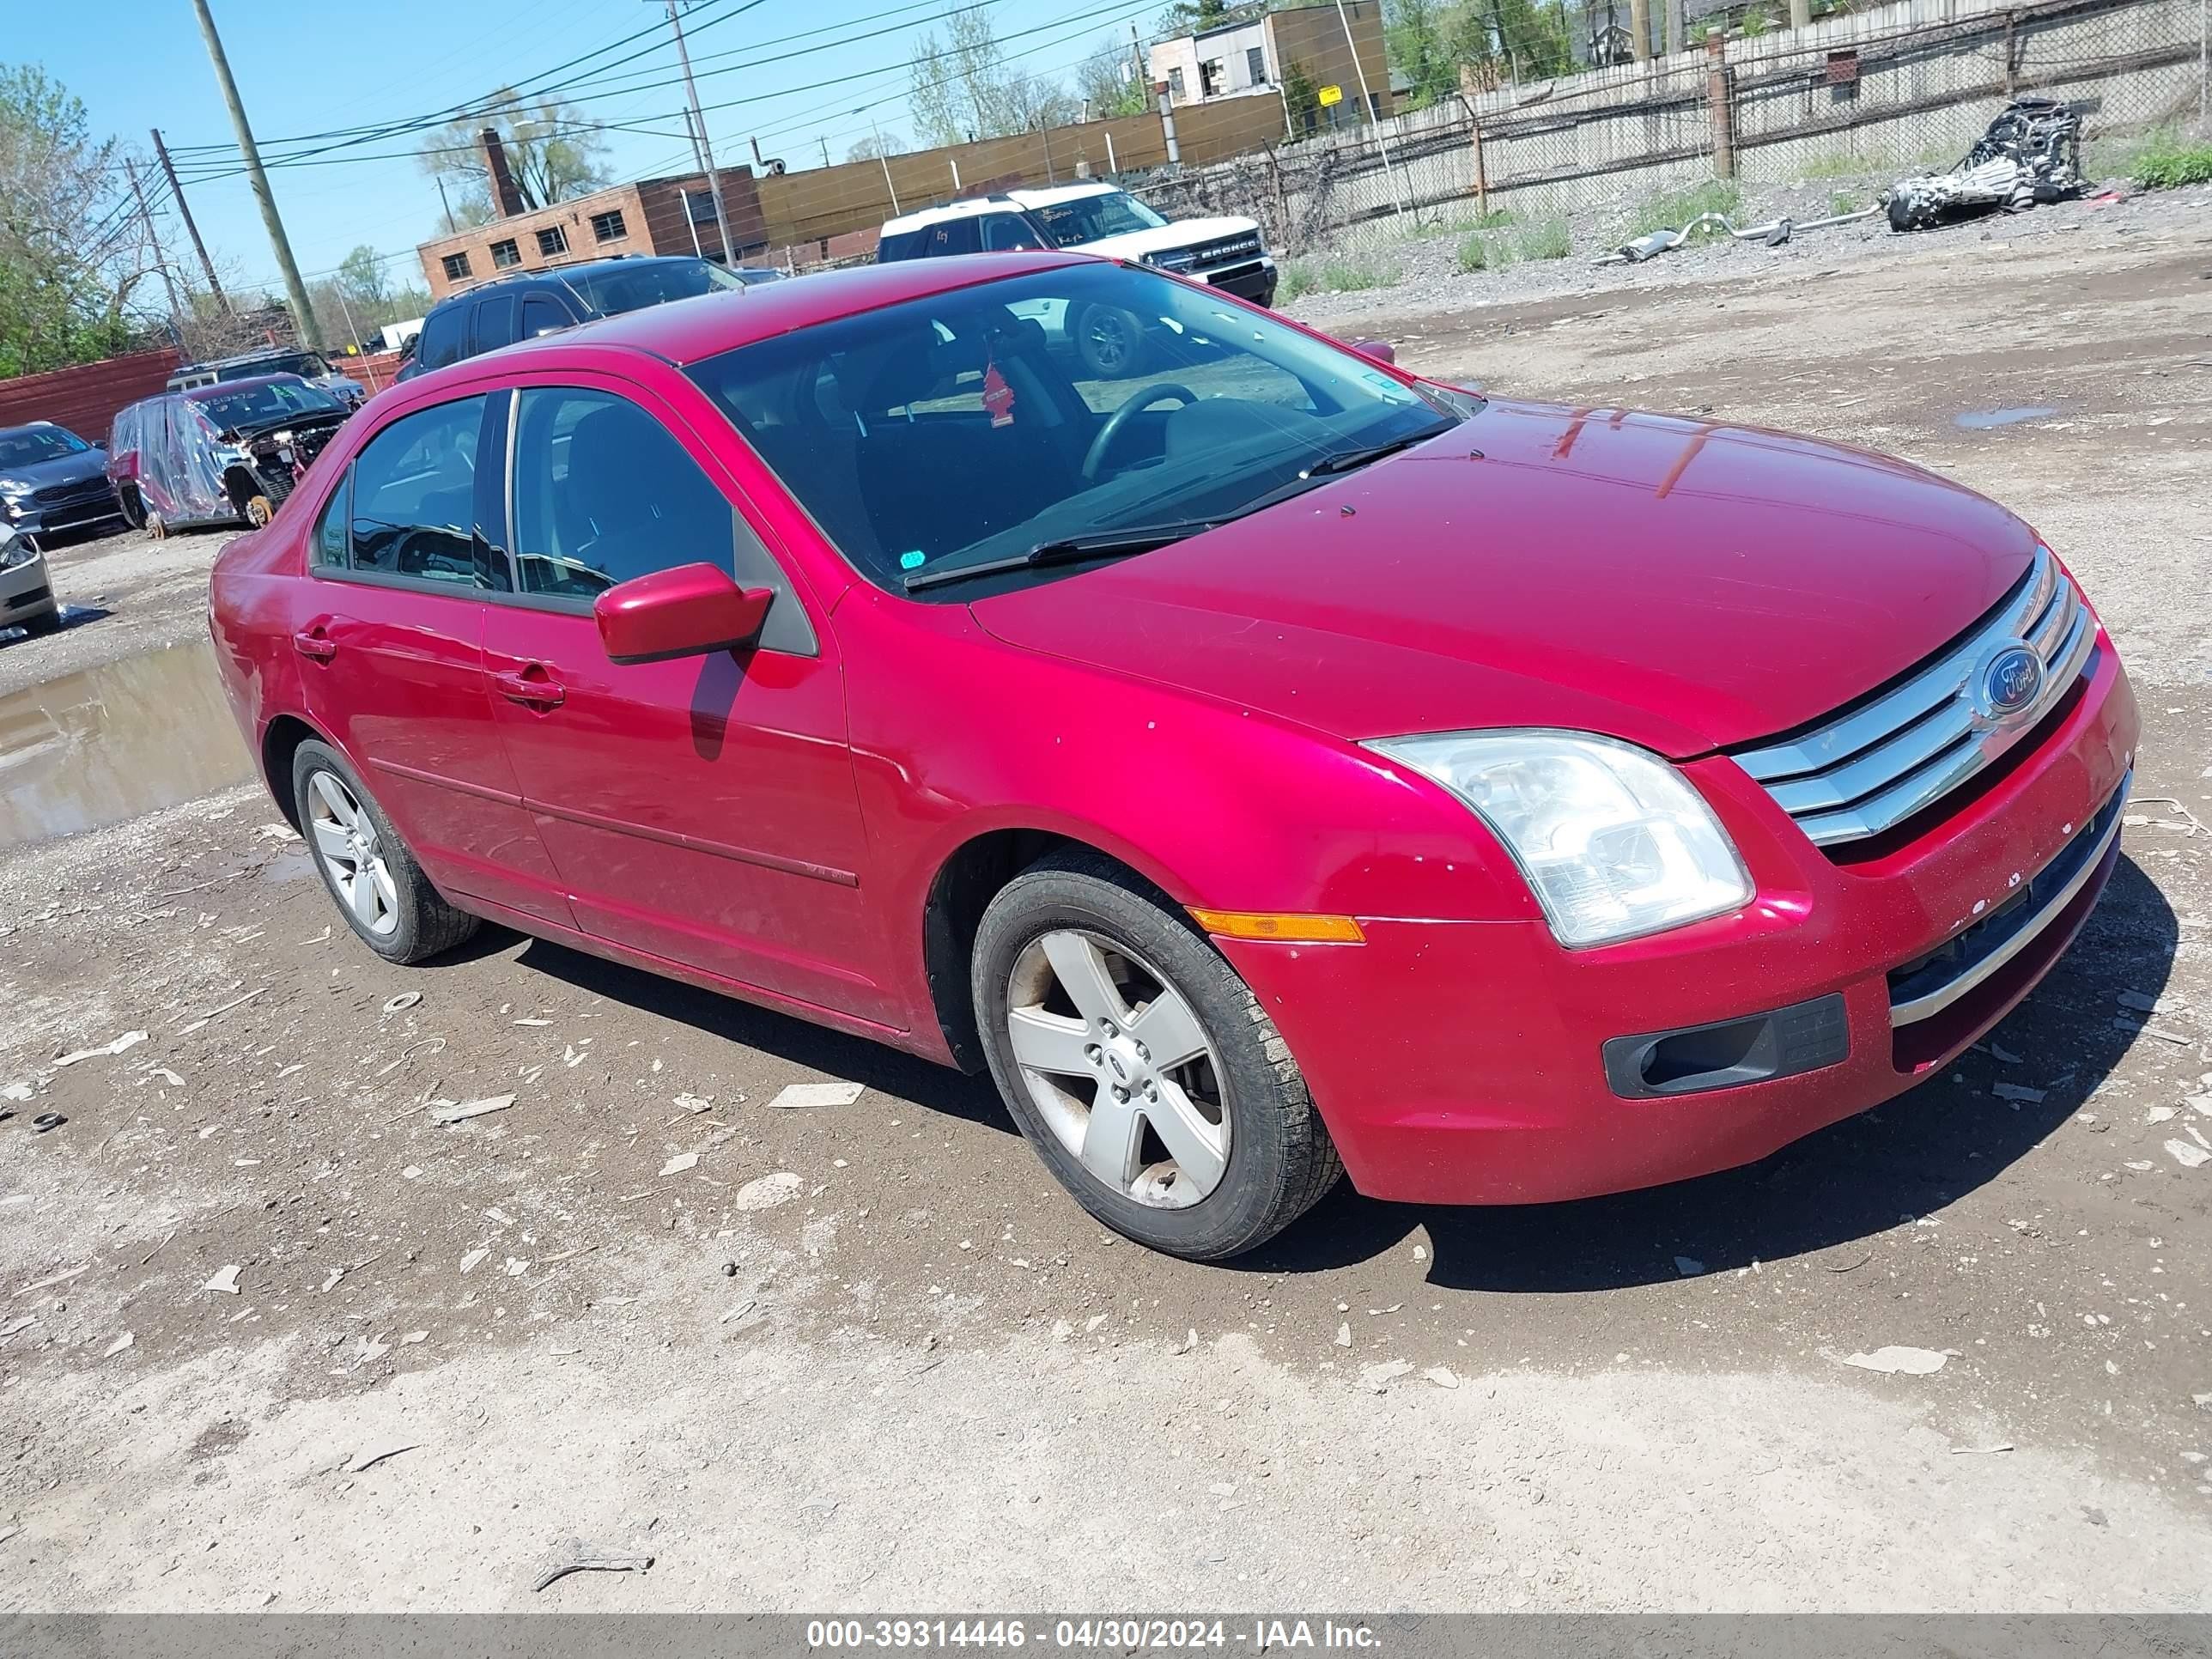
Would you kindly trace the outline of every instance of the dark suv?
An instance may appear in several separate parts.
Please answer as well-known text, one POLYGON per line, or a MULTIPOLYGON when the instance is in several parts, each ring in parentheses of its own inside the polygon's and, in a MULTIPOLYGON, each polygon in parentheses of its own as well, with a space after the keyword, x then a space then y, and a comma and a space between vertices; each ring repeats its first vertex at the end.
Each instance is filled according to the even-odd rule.
POLYGON ((495 278, 443 301, 428 313, 410 357, 396 377, 402 380, 475 356, 575 325, 668 301, 723 291, 742 291, 745 279, 701 258, 672 256, 618 258, 495 278))

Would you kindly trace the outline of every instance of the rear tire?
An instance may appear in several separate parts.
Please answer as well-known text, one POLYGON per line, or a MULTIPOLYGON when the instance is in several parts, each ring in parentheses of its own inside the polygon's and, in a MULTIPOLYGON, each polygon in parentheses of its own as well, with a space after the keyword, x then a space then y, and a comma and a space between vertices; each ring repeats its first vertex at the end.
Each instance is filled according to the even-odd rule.
POLYGON ((54 607, 36 616, 21 619, 19 623, 27 635, 33 636, 49 635, 60 631, 63 624, 60 608, 58 603, 54 607))
POLYGON ((301 829, 327 891, 356 935, 386 961, 404 964, 421 962, 457 946, 477 931, 480 920, 450 905, 439 895, 383 811, 343 757, 325 743, 311 740, 301 743, 294 757, 292 780, 301 829))
POLYGON ((127 526, 134 530, 141 530, 146 527, 146 516, 142 501, 134 485, 125 484, 118 488, 118 507, 127 526))
POLYGON ((1241 977, 1170 902, 1113 861, 1088 852, 1043 860, 1002 889, 984 913, 971 961, 971 992, 991 1071, 1012 1116, 1050 1170, 1092 1216, 1124 1236, 1164 1253, 1197 1261, 1226 1260, 1266 1243, 1317 1202, 1339 1179, 1342 1165, 1286 1045, 1241 977), (1107 964, 1111 1015, 1102 1025, 1054 961, 1050 981, 1038 976, 1041 953, 1068 951, 1071 940, 1083 962, 1107 964), (1182 1022, 1187 1065, 1132 1039, 1164 1035, 1163 1012, 1182 1022), (1014 1023, 1018 1011, 1029 1061, 1018 1054, 1014 1023), (1038 1044, 1071 1044, 1055 1058, 1038 1044), (1119 1068, 1123 1059, 1138 1062, 1134 1077, 1119 1068), (1134 1085, 1114 1097, 1117 1079, 1134 1085), (1121 1130, 1132 1115, 1142 1127, 1121 1130))

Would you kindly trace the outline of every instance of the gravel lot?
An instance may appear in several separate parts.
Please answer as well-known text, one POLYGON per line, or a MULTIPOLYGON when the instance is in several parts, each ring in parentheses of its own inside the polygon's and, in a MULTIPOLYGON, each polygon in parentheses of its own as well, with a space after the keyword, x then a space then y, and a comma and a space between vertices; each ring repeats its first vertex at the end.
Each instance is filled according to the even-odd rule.
MULTIPOLYGON (((2081 939, 2039 993, 1950 1075, 1749 1169, 1661 1191, 1570 1206, 1468 1212, 1382 1206, 1340 1191, 1272 1249, 1227 1268, 1182 1265, 1110 1240, 1056 1192, 981 1082, 549 946, 493 933, 428 969, 388 968, 337 930, 300 844, 287 833, 211 738, 156 812, 0 855, 1 1086, 0 1274, 0 1610, 1139 1607, 2200 1609, 2212 1607, 2212 268, 2201 200, 2051 212, 1909 241, 1702 253, 1500 297, 1454 276, 1301 306, 1332 331, 1389 337, 1418 369, 1579 404, 1710 410, 1904 453, 2017 506, 2068 556, 2122 644, 2149 723, 2118 874, 2081 939), (650 1572, 532 1582, 569 1538, 655 1558, 650 1572), (1947 1352, 1933 1376, 1878 1376, 1842 1361, 1891 1343, 1947 1352), (862 1086, 851 1105, 778 1109, 781 1087, 841 1079, 862 1086), (514 1093, 512 1108, 440 1129, 424 1103, 514 1093), (1978 430, 1959 415, 2028 407, 2056 413, 1978 430)), ((212 536, 152 547, 114 538, 56 561, 64 599, 105 592, 111 616, 0 652, 0 692, 191 635, 212 536)), ((65 763, 118 789, 101 754, 198 749, 114 720, 36 751, 18 738, 36 698, 0 699, 0 770, 13 796, 65 763)))

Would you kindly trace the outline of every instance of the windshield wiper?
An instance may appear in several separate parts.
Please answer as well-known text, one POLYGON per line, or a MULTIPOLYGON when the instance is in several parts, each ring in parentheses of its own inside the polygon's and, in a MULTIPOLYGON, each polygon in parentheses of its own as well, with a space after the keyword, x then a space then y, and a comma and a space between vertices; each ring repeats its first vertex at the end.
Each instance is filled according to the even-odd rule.
POLYGON ((1190 520, 1041 541, 1023 553, 974 563, 915 572, 904 579, 905 590, 910 592, 954 582, 1009 572, 1110 559, 1147 552, 1215 527, 1221 520, 1190 520))
POLYGON ((1432 439, 1461 422, 1447 418, 1432 426, 1382 443, 1325 455, 1304 469, 1304 477, 1325 477, 1347 472, 1432 439))

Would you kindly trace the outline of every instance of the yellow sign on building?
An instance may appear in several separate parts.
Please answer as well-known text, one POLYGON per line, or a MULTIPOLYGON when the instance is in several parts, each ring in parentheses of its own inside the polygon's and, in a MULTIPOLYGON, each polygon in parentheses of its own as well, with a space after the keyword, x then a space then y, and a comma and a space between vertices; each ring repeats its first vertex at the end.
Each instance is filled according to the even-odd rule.
POLYGON ((1318 89, 1317 102, 1322 107, 1331 106, 1341 102, 1344 95, 1340 85, 1328 85, 1318 89))

